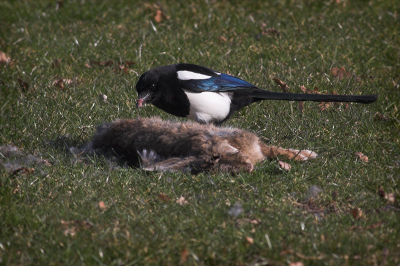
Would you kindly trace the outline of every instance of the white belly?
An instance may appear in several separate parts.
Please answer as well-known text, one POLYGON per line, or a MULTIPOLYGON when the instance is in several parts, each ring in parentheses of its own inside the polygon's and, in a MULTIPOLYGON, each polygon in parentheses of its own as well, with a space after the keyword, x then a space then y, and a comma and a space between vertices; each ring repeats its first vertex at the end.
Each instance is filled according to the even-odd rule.
POLYGON ((190 102, 190 112, 188 118, 199 122, 208 123, 215 121, 221 121, 225 119, 228 115, 230 110, 231 98, 230 99, 231 93, 225 92, 218 93, 216 92, 209 92, 195 93, 184 90, 190 102))

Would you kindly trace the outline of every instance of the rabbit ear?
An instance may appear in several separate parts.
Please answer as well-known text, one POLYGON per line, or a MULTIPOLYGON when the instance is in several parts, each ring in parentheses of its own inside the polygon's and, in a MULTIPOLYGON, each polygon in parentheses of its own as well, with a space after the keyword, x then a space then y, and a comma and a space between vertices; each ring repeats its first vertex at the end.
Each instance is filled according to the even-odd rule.
POLYGON ((228 155, 236 154, 240 151, 239 150, 229 144, 227 140, 225 140, 220 144, 218 149, 221 154, 230 154, 228 155))

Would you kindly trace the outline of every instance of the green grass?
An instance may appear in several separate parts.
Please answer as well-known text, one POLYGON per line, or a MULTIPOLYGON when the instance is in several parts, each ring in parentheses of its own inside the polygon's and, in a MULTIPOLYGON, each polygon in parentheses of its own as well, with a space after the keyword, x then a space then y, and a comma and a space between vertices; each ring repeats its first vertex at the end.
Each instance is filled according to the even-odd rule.
MULTIPOLYGON (((178 2, 160 1, 147 4, 125 1, 64 0, 58 9, 54 1, 0 1, 0 50, 12 59, 12 64, 0 65, 0 145, 13 144, 25 152, 49 161, 52 165, 19 163, 15 165, 34 169, 32 173, 11 173, 6 166, 15 159, 1 157, 0 178, 0 265, 92 265, 177 264, 200 265, 287 265, 293 262, 302 262, 306 265, 396 265, 400 263, 400 196, 399 183, 400 145, 399 141, 400 65, 400 8, 396 1, 217 1, 178 2), (304 163, 291 162, 291 172, 282 171, 275 160, 263 162, 252 174, 202 174, 198 175, 146 173, 133 169, 115 168, 102 158, 93 158, 91 162, 75 162, 67 148, 88 143, 98 124, 120 118, 133 118, 139 116, 135 106, 136 93, 134 87, 139 75, 151 68, 179 62, 195 63, 238 76, 262 88, 281 91, 271 78, 278 78, 288 84, 292 92, 299 92, 302 85, 325 93, 356 94, 379 94, 378 102, 368 105, 336 106, 322 112, 317 103, 306 103, 302 114, 297 103, 271 101, 253 105, 236 114, 226 125, 251 130, 273 145, 314 150, 320 154, 316 160, 304 163), (93 60, 135 61, 127 73, 115 71, 116 67, 84 66, 93 60), (344 67, 351 75, 343 79, 334 78, 330 72, 333 67, 344 67), (308 201, 307 194, 311 186, 322 188, 318 198, 308 201), (381 187, 398 198, 393 202, 380 197, 377 190, 381 187), (156 10, 161 8, 168 18, 159 23, 154 20, 156 10), (57 87, 52 83, 59 78, 75 80, 72 84, 57 87), (237 218, 228 213, 239 202, 244 210, 237 218), (266 28, 275 28, 281 34, 257 36, 266 28), (355 156, 355 151, 368 155, 369 163, 363 162, 355 156), (349 211, 357 208, 362 211, 362 216, 356 220, 349 211), (182 195, 189 203, 182 206, 175 202, 182 195), (29 90, 21 89, 18 79, 29 84, 29 90), (108 95, 107 103, 100 100, 98 94, 108 95), (61 60, 60 67, 51 67, 55 59, 61 60), (250 244, 246 237, 251 237, 255 243, 250 244), (98 207, 102 200, 106 208, 98 207)), ((142 117, 156 115, 166 119, 177 119, 153 107, 146 107, 139 112, 142 117)))

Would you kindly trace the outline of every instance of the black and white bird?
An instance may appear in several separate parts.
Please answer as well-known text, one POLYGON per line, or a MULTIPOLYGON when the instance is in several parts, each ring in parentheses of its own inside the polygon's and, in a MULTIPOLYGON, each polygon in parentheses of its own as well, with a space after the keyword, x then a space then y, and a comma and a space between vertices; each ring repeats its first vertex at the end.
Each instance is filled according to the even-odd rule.
POLYGON ((166 112, 179 117, 186 117, 201 123, 208 123, 221 124, 232 116, 236 111, 257 101, 266 100, 307 101, 330 102, 354 102, 367 104, 377 101, 377 95, 366 95, 362 96, 348 95, 299 94, 271 92, 267 90, 261 89, 245 81, 236 77, 218 72, 202 66, 191 64, 182 63, 180 64, 170 65, 158 67, 150 70, 141 75, 136 85, 138 96, 136 105, 139 108, 146 104, 152 104, 166 112))

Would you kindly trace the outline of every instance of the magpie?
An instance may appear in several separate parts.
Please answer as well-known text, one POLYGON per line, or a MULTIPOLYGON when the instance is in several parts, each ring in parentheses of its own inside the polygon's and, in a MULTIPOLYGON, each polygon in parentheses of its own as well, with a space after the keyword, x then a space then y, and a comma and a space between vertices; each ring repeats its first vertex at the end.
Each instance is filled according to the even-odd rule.
POLYGON ((153 68, 141 75, 136 85, 138 96, 136 104, 137 108, 141 107, 145 104, 152 104, 158 108, 166 112, 179 117, 186 117, 201 123, 212 123, 218 125, 226 121, 238 110, 255 102, 266 100, 307 101, 332 102, 354 102, 367 104, 377 101, 377 95, 365 95, 361 96, 349 95, 298 94, 273 92, 259 88, 239 78, 226 74, 201 66, 193 64, 181 63, 179 64, 169 65, 153 68))

